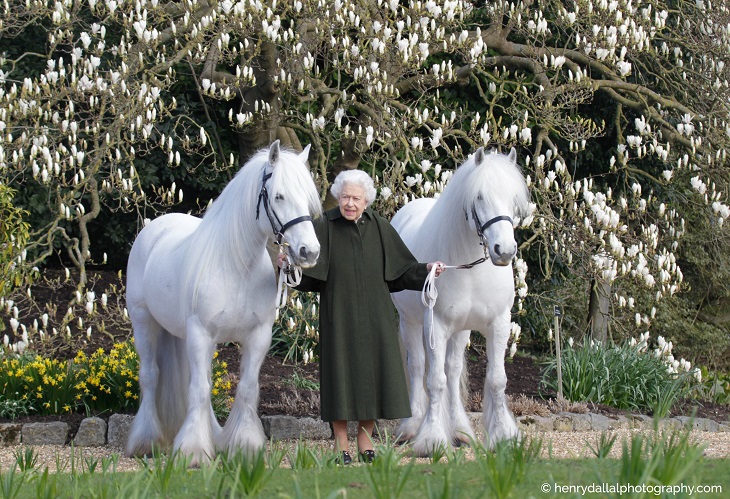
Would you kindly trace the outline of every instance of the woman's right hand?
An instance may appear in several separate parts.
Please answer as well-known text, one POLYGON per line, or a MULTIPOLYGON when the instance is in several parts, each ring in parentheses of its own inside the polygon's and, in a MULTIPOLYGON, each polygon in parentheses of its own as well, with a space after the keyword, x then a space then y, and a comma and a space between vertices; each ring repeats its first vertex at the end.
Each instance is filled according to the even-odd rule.
POLYGON ((444 262, 437 261, 436 262, 428 263, 427 266, 427 270, 430 272, 435 266, 435 277, 439 277, 443 272, 446 268, 446 266, 442 263, 444 262))

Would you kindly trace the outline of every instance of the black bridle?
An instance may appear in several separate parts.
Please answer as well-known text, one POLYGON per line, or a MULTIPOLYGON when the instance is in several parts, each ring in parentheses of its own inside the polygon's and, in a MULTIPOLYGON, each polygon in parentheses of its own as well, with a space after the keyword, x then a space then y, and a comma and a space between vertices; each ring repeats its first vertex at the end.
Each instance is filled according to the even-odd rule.
POLYGON ((483 236, 488 227, 499 221, 508 221, 513 224, 512 218, 506 215, 501 215, 494 217, 483 224, 482 225, 480 221, 478 215, 476 211, 475 205, 472 205, 472 216, 474 221, 477 234, 480 239, 480 243, 483 244, 483 236))
MULTIPOLYGON (((484 232, 493 224, 500 221, 508 221, 513 224, 512 218, 506 215, 500 215, 492 218, 483 224, 480 221, 474 204, 472 206, 472 215, 475 225, 476 232, 479 238, 481 244, 484 248, 484 257, 478 259, 468 264, 460 265, 454 268, 465 269, 469 269, 486 261, 489 258, 488 249, 484 243, 484 232)), ((465 217, 468 222, 468 216, 465 209, 465 217)))
POLYGON ((256 210, 256 219, 259 219, 260 206, 263 204, 264 210, 270 222, 277 244, 281 244, 284 233, 290 227, 299 223, 312 220, 311 216, 306 215, 295 218, 283 224, 272 208, 269 200, 269 196, 266 184, 272 173, 267 174, 264 169, 262 180, 262 186, 258 198, 256 210))

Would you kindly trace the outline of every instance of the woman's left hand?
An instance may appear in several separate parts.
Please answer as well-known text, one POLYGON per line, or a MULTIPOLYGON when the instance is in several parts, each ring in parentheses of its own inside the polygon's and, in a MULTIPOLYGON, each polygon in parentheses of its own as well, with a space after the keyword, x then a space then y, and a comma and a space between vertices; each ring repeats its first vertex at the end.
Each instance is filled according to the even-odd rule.
POLYGON ((434 267, 435 266, 436 267, 435 274, 436 277, 439 277, 441 273, 445 270, 445 266, 442 262, 438 261, 427 264, 427 270, 430 272, 434 267))
POLYGON ((277 255, 277 264, 279 268, 285 267, 284 266, 287 260, 287 258, 284 252, 279 252, 277 255))

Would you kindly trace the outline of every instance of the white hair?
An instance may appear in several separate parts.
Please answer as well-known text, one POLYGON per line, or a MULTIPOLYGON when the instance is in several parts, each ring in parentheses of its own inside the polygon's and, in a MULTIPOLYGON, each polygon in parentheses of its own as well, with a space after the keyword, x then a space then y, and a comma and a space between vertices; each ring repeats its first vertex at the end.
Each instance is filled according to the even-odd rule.
POLYGON ((339 199, 345 184, 355 185, 360 187, 363 189, 367 205, 370 205, 375 199, 377 191, 376 191, 372 178, 365 172, 361 170, 345 170, 338 174, 330 189, 331 194, 337 199, 339 199))

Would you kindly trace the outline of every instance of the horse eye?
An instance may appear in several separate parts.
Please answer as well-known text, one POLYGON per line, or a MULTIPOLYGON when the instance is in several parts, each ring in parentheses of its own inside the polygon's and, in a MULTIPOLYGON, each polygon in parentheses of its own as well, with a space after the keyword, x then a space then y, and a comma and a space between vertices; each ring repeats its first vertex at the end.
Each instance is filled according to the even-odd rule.
POLYGON ((275 196, 275 200, 279 201, 284 200, 284 196, 282 194, 278 193, 275 196))
POLYGON ((483 195, 480 193, 479 195, 478 193, 477 199, 480 201, 484 200, 483 199, 483 195))

